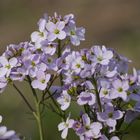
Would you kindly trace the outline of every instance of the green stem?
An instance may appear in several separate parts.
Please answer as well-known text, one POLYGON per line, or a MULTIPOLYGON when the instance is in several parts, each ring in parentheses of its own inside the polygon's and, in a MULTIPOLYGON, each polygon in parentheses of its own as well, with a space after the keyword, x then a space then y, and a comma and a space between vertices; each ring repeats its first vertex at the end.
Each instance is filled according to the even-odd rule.
POLYGON ((99 94, 98 89, 97 83, 94 77, 93 79, 93 83, 95 87, 96 97, 99 108, 99 111, 102 112, 102 107, 99 94))
MULTIPOLYGON (((58 53, 57 51, 58 55, 58 58, 61 57, 62 53, 61 55, 61 40, 58 40, 58 53)), ((60 74, 60 81, 61 87, 63 84, 63 77, 61 73, 60 74)))
POLYGON ((38 127, 40 140, 44 140, 43 129, 41 115, 40 106, 40 102, 38 98, 37 94, 34 88, 33 88, 31 84, 31 80, 29 76, 27 76, 31 90, 32 90, 33 96, 34 101, 36 109, 36 112, 32 112, 36 120, 38 127))
POLYGON ((33 95, 34 96, 36 101, 38 101, 38 98, 35 90, 32 86, 31 84, 31 80, 29 76, 27 76, 27 78, 29 82, 30 87, 32 91, 33 95))
POLYGON ((59 113, 63 119, 65 118, 65 117, 59 106, 56 101, 53 97, 53 95, 52 97, 50 91, 48 91, 48 93, 53 103, 56 107, 58 109, 59 113), (63 116, 64 117, 62 117, 62 116, 63 116))
POLYGON ((43 130, 41 117, 40 110, 40 102, 39 104, 36 100, 35 104, 36 108, 36 112, 33 112, 33 114, 36 120, 38 127, 40 140, 44 140, 43 135, 43 130))
POLYGON ((31 111, 32 112, 34 112, 34 110, 26 98, 17 86, 13 83, 13 86, 17 91, 24 101, 28 107, 31 111))

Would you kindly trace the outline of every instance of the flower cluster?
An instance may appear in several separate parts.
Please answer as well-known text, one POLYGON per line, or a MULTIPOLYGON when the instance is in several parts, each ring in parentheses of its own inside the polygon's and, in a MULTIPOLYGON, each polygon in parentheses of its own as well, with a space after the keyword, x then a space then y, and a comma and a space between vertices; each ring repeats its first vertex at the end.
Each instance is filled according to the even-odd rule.
POLYGON ((67 109, 69 107, 72 100, 77 102, 77 105, 82 106, 85 110, 86 114, 82 114, 79 120, 75 120, 72 127, 81 140, 86 139, 86 140, 95 139, 99 138, 104 140, 111 139, 119 139, 114 135, 118 135, 116 131, 121 129, 119 124, 123 119, 123 122, 129 122, 139 115, 139 106, 140 102, 139 97, 139 88, 140 90, 139 81, 139 73, 134 68, 134 74, 130 76, 127 72, 128 68, 129 60, 119 55, 114 51, 112 49, 108 49, 104 46, 94 46, 89 49, 84 49, 79 52, 75 51, 70 52, 65 58, 65 63, 62 69, 64 76, 64 86, 65 96, 63 96, 64 92, 62 92, 62 96, 58 97, 58 102, 61 106, 62 111, 67 109), (62 102, 60 102, 60 97, 61 99, 62 102), (132 116, 132 112, 134 113, 132 116), (107 134, 107 136, 104 135, 107 134))
MULTIPOLYGON (((90 140, 94 139, 103 140, 119 140, 125 133, 126 129, 121 128, 124 123, 129 124, 139 116, 140 112, 140 72, 133 69, 133 74, 128 74, 128 65, 131 61, 115 52, 113 49, 109 49, 104 46, 97 45, 77 51, 72 50, 71 46, 79 46, 81 41, 85 40, 85 30, 83 27, 77 28, 73 13, 63 17, 55 13, 52 17, 46 15, 38 21, 38 25, 39 29, 31 34, 31 42, 23 42, 17 45, 10 44, 0 58, 0 89, 2 93, 8 84, 17 81, 28 81, 37 100, 39 105, 46 105, 54 112, 61 117, 63 121, 58 126, 58 130, 62 132, 61 136, 64 140, 67 136, 69 128, 73 129, 75 133, 79 138, 81 140, 90 140), (77 106, 81 108, 81 112, 78 113, 78 117, 74 119, 71 118, 72 111, 68 111, 71 104, 76 103, 77 106), (57 109, 54 109, 52 105, 50 107, 46 101, 50 97, 57 109), (36 88, 43 92, 42 93, 41 100, 38 100, 38 95, 36 95, 36 88), (56 86, 54 82, 56 79, 60 79, 60 84, 56 86)), ((33 110, 25 98, 24 99, 28 106, 33 110)))

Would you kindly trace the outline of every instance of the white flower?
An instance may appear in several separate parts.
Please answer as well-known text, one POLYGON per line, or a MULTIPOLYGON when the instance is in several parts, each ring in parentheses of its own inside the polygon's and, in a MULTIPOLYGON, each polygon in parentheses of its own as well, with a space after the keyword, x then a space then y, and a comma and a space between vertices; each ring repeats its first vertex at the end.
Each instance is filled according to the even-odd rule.
POLYGON ((58 126, 58 130, 63 132, 61 134, 62 139, 65 139, 67 137, 68 131, 69 128, 73 128, 72 127, 74 123, 74 120, 70 119, 69 120, 69 116, 66 121, 67 122, 61 122, 58 126))
POLYGON ((72 69, 75 73, 79 74, 77 73, 80 73, 81 69, 84 68, 84 61, 83 61, 81 56, 78 56, 72 63, 72 69))
POLYGON ((0 58, 0 77, 8 76, 7 77, 11 74, 10 73, 12 68, 16 66, 18 61, 17 62, 17 58, 14 57, 8 60, 6 57, 2 56, 0 58))

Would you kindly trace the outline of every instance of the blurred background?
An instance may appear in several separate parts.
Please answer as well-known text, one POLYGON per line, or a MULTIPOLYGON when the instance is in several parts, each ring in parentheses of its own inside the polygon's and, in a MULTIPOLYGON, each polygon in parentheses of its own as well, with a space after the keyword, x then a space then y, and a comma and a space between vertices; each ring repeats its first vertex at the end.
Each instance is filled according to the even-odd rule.
MULTIPOLYGON (((40 17, 46 12, 51 15, 55 12, 64 15, 70 13, 75 14, 78 26, 82 26, 86 28, 86 41, 81 44, 81 47, 89 47, 96 44, 102 44, 115 49, 118 52, 123 55, 124 55, 133 61, 132 65, 138 69, 140 69, 140 9, 140 0, 0 0, 0 54, 5 50, 7 45, 11 43, 18 43, 22 41, 30 40, 30 33, 37 29, 37 25, 36 24, 40 17)), ((18 132, 26 136, 28 140, 38 140, 36 126, 29 113, 25 105, 19 96, 14 89, 9 86, 6 90, 4 94, 1 94, 0 99, 0 114, 4 116, 4 120, 3 124, 7 125, 10 129, 14 129, 18 132)), ((46 123, 43 125, 47 128, 46 132, 47 140, 60 140, 60 135, 57 131, 57 125, 60 120, 55 117, 57 116, 49 112, 44 118, 46 123)), ((126 140, 140 140, 140 122, 136 122, 130 130, 130 135, 124 139, 126 140)), ((17 83, 26 95, 30 97, 30 92, 28 88, 24 88, 24 83, 17 83)), ((78 138, 72 135, 72 136, 67 139, 71 140, 77 140, 78 138)))

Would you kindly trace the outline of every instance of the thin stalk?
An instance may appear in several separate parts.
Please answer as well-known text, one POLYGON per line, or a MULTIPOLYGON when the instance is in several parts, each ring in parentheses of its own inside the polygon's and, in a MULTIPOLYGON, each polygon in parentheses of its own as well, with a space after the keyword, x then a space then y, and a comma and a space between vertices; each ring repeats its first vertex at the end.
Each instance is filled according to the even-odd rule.
POLYGON ((40 109, 40 105, 37 101, 35 102, 36 108, 36 112, 33 112, 33 114, 36 120, 38 127, 39 132, 40 140, 44 140, 43 134, 43 130, 41 118, 41 114, 40 111, 41 113, 40 109))
MULTIPOLYGON (((61 55, 61 40, 58 40, 58 50, 57 55, 58 53, 58 58, 61 57, 62 53, 61 55)), ((60 74, 60 81, 61 87, 63 84, 63 77, 61 73, 60 74)))
POLYGON ((48 91, 48 93, 53 103, 56 107, 61 115, 61 116, 65 117, 64 116, 59 106, 56 101, 53 97, 53 95, 52 97, 50 91, 48 91))
POLYGON ((33 95, 34 96, 36 101, 38 101, 38 98, 35 90, 32 86, 31 84, 31 80, 29 76, 27 76, 27 78, 29 82, 30 87, 32 91, 33 95))
POLYGON ((17 91, 24 101, 28 107, 31 111, 32 112, 34 112, 34 110, 26 98, 16 85, 13 83, 13 86, 17 91))
POLYGON ((96 97, 99 109, 100 112, 102 112, 102 107, 99 94, 98 89, 97 83, 94 77, 93 79, 93 83, 95 87, 96 97))
POLYGON ((52 79, 49 85, 45 91, 42 96, 41 102, 42 102, 47 99, 49 98, 47 97, 45 97, 47 93, 48 90, 50 90, 50 88, 55 80, 56 80, 57 76, 56 74, 52 79))
POLYGON ((41 113, 40 106, 40 102, 38 98, 37 94, 35 90, 32 86, 31 84, 31 80, 29 76, 27 76, 27 78, 29 82, 29 84, 33 94, 33 97, 36 109, 36 112, 33 112, 33 114, 36 120, 38 127, 40 140, 44 140, 43 128, 42 124, 41 113))

